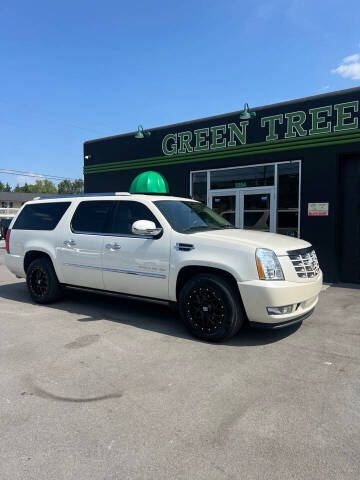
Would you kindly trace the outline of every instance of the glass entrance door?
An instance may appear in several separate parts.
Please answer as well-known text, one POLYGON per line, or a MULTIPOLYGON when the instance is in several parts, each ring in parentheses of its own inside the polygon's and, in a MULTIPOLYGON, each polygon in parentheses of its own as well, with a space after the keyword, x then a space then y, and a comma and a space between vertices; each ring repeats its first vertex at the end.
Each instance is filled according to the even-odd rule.
POLYGON ((267 232, 275 232, 275 195, 273 189, 266 189, 259 191, 240 191, 240 227, 245 229, 256 230, 267 232))
POLYGON ((209 206, 216 212, 235 226, 240 228, 270 232, 276 232, 276 226, 275 188, 269 187, 262 189, 257 188, 251 189, 236 189, 229 191, 210 192, 209 201, 209 206))
POLYGON ((221 193, 217 194, 213 193, 210 197, 210 207, 217 213, 228 221, 234 226, 239 227, 239 220, 238 213, 239 209, 238 204, 238 196, 236 191, 231 193, 221 193))

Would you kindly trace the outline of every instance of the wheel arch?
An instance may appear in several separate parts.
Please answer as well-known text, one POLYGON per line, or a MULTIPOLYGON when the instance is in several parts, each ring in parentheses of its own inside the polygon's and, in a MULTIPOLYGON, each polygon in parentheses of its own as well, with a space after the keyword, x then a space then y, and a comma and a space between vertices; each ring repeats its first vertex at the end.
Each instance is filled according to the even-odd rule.
POLYGON ((33 249, 27 251, 24 257, 24 265, 23 263, 25 273, 27 273, 27 271, 30 265, 35 259, 40 258, 48 258, 51 262, 55 268, 54 263, 52 258, 50 254, 47 252, 41 250, 37 250, 33 249))
POLYGON ((227 280, 238 294, 241 300, 241 296, 238 287, 236 279, 233 274, 226 270, 220 268, 203 265, 187 265, 182 267, 179 271, 177 275, 176 286, 176 299, 178 300, 181 289, 186 283, 189 279, 196 275, 203 273, 209 273, 217 275, 227 280))

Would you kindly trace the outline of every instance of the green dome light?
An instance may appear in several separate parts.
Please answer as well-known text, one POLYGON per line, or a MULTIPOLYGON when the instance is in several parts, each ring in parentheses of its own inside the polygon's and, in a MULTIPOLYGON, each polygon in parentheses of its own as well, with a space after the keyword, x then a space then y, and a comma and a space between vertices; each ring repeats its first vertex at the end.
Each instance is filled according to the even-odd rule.
POLYGON ((164 176, 158 172, 152 171, 148 171, 142 173, 135 177, 131 184, 130 189, 130 194, 169 194, 169 188, 168 183, 164 176))

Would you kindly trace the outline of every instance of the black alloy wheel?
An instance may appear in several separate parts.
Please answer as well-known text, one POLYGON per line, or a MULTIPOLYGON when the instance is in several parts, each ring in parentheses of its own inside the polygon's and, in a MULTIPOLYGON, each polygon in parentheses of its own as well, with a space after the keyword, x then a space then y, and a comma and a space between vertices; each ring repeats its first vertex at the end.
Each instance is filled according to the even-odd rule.
POLYGON ((29 277, 29 287, 31 291, 35 296, 42 297, 48 293, 49 289, 49 279, 47 273, 41 266, 37 266, 31 270, 29 277))
POLYGON ((199 274, 190 279, 181 290, 179 298, 179 308, 181 316, 186 326, 191 333, 201 339, 214 342, 223 341, 233 336, 239 331, 245 320, 245 316, 239 294, 227 279, 215 274, 199 274))
POLYGON ((62 295, 62 289, 59 283, 51 260, 47 257, 40 257, 33 261, 28 268, 26 279, 29 292, 33 300, 38 303, 50 303, 57 300, 62 295))
POLYGON ((189 319, 193 322, 195 327, 200 329, 209 333, 213 333, 222 326, 225 316, 227 313, 226 304, 214 287, 209 286, 209 288, 201 287, 194 288, 190 293, 186 307, 186 312, 189 319))

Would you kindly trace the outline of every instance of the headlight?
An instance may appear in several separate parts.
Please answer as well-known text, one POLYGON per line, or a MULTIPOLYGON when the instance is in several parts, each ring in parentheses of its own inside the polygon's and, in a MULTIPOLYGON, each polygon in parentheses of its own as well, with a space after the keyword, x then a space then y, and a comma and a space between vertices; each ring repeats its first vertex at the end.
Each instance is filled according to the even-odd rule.
POLYGON ((263 280, 284 280, 284 275, 280 264, 278 259, 276 255, 272 250, 266 249, 256 249, 256 261, 258 270, 259 278, 263 280))

